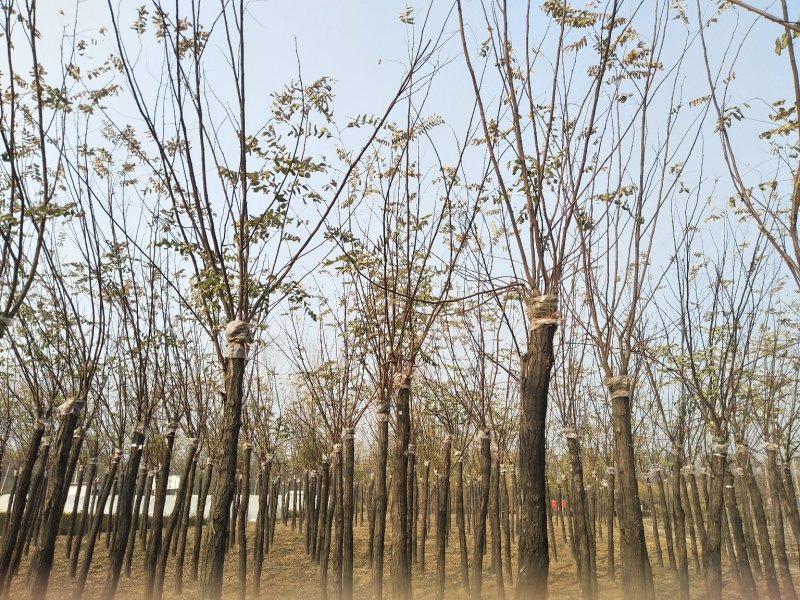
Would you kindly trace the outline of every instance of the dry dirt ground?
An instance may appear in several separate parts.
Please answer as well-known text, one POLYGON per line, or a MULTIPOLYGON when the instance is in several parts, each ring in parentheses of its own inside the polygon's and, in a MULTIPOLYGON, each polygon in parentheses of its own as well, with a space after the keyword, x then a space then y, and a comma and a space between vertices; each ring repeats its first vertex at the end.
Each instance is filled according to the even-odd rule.
MULTIPOLYGON (((304 534, 277 524, 274 544, 265 560, 260 598, 300 600, 321 598, 318 567, 309 560, 304 548, 304 534)), ((558 560, 551 559, 549 586, 551 600, 581 598, 570 549, 556 530, 558 560)), ((366 525, 355 527, 355 598, 372 599, 371 572, 367 565, 366 550, 368 533, 366 525)), ((413 594, 415 599, 427 600, 435 598, 435 541, 429 538, 427 545, 427 568, 424 574, 415 564, 413 576, 413 594)), ((54 570, 50 580, 48 598, 52 600, 72 598, 72 584, 67 572, 68 563, 64 553, 64 538, 59 538, 54 570)), ((445 597, 456 600, 469 598, 460 586, 457 531, 453 526, 447 554, 447 576, 445 597)), ((107 554, 104 538, 98 543, 84 598, 89 599, 100 598, 107 568, 107 554)), ((659 567, 652 538, 647 538, 655 575, 656 599, 671 599, 677 596, 677 586, 672 575, 659 567)), ((121 577, 117 598, 124 600, 142 600, 142 554, 136 553, 132 578, 121 577)), ((601 599, 622 599, 619 584, 611 582, 606 575, 606 541, 598 540, 599 595, 601 599)), ((180 596, 175 593, 172 567, 170 563, 164 590, 164 599, 199 597, 197 583, 189 581, 187 565, 183 592, 180 596)), ((238 552, 230 552, 226 567, 224 598, 236 598, 238 552)), ((498 598, 494 574, 489 572, 490 553, 486 554, 484 561, 483 597, 489 599, 498 598)), ((28 598, 25 592, 26 558, 12 587, 11 599, 28 598)), ((690 555, 691 598, 704 598, 703 584, 690 555)), ((726 598, 741 598, 725 557, 723 563, 726 598)), ((387 555, 386 566, 385 598, 391 597, 390 560, 387 555)), ((506 596, 513 599, 513 589, 506 573, 506 596)), ((333 577, 329 574, 329 588, 333 599, 333 577)), ((651 536, 652 527, 648 519, 644 527, 651 536)), ((512 558, 516 556, 516 544, 513 545, 512 558)), ((391 536, 387 534, 388 555, 391 536)), ((191 556, 189 547, 187 557, 191 556)))

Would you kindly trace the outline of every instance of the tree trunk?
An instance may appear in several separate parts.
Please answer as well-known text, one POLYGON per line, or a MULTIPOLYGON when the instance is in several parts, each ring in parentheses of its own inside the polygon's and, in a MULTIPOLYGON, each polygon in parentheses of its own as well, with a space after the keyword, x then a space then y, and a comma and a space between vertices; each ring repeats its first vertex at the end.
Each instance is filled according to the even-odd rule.
POLYGON ((154 584, 154 600, 161 600, 163 592, 167 562, 170 554, 170 550, 182 517, 182 511, 189 488, 189 480, 197 448, 197 440, 192 438, 189 445, 188 454, 175 499, 175 503, 168 522, 158 557, 157 569, 154 584))
POLYGON ((778 445, 767 443, 765 447, 767 454, 767 473, 771 498, 775 538, 775 547, 778 565, 780 571, 783 589, 783 599, 788 600, 797 600, 797 596, 789 567, 788 557, 786 552, 785 533, 780 499, 782 484, 777 462, 778 445))
POLYGON ((343 481, 344 485, 343 500, 344 525, 343 534, 342 581, 342 594, 343 600, 352 600, 353 595, 354 541, 353 529, 354 513, 354 428, 345 428, 343 435, 343 450, 344 468, 343 481))
MULTIPOLYGON (((701 534, 701 541, 705 535, 706 541, 703 552, 706 598, 721 600, 723 595, 722 568, 722 546, 724 498, 724 475, 726 470, 727 450, 727 435, 714 438, 714 448, 710 458, 711 472, 707 502, 707 528, 701 534)), ((697 489, 696 478, 693 474, 692 479, 693 496, 697 496, 697 489)), ((699 499, 696 503, 699 512, 699 499)))
POLYGON ((423 495, 423 515, 420 546, 419 551, 419 563, 421 573, 425 574, 426 562, 426 542, 428 527, 428 521, 430 489, 430 461, 426 460, 424 464, 423 495))
POLYGON ((392 584, 394 600, 411 600, 411 577, 408 532, 408 522, 410 515, 408 484, 408 452, 411 434, 410 403, 410 373, 402 373, 395 397, 396 401, 395 414, 395 444, 393 456, 394 500, 395 510, 392 543, 392 584))
POLYGON ((213 464, 209 461, 207 461, 204 473, 201 468, 201 484, 199 487, 199 492, 196 513, 194 539, 191 572, 190 576, 192 581, 196 581, 198 577, 200 552, 201 552, 203 538, 202 534, 205 517, 205 508, 208 494, 212 480, 213 470, 213 464))
POLYGON ((679 587, 679 600, 689 600, 689 577, 688 556, 686 542, 686 523, 681 496, 681 471, 683 464, 682 441, 673 448, 674 453, 673 472, 674 482, 672 487, 673 497, 672 505, 677 555, 676 557, 679 587))
POLYGON ((244 451, 242 459, 242 475, 241 494, 243 507, 239 511, 237 527, 239 539, 238 544, 239 553, 238 576, 239 581, 238 586, 238 596, 240 600, 244 600, 246 596, 247 580, 247 538, 246 534, 247 520, 247 515, 249 506, 250 486, 250 467, 252 451, 252 446, 248 443, 244 445, 244 451))
POLYGON ((20 533, 22 521, 29 496, 33 474, 40 448, 46 444, 48 440, 43 440, 45 428, 43 421, 38 420, 28 447, 24 461, 16 481, 16 489, 12 509, 7 515, 7 524, 0 553, 0 590, 5 589, 7 580, 10 576, 10 566, 20 533))
POLYGON ((85 474, 85 470, 83 466, 80 466, 78 472, 76 483, 76 490, 74 496, 70 517, 70 523, 65 546, 66 550, 66 558, 69 559, 70 553, 78 518, 78 513, 80 505, 80 499, 82 494, 83 482, 85 474))
POLYGON ((748 550, 736 499, 736 494, 733 482, 733 476, 730 469, 726 467, 726 483, 724 493, 724 497, 727 509, 728 520, 731 526, 740 578, 741 594, 743 598, 756 600, 758 596, 756 586, 751 567, 751 561, 748 556, 748 550))
POLYGON ((83 597, 83 593, 90 568, 96 543, 103 520, 103 515, 105 506, 111 491, 121 457, 121 452, 118 450, 111 462, 110 470, 106 475, 103 487, 98 497, 97 510, 93 520, 91 529, 86 547, 85 555, 73 589, 73 596, 74 600, 79 600, 83 597))
POLYGON ((743 443, 737 450, 737 459, 743 471, 744 478, 752 503, 761 551, 763 567, 770 600, 780 600, 781 597, 766 517, 762 496, 752 470, 749 451, 743 443))
POLYGON ((437 564, 436 595, 437 600, 444 599, 446 564, 446 532, 448 516, 450 486, 449 485, 449 477, 451 466, 451 457, 452 439, 451 435, 447 434, 444 441, 443 454, 443 473, 438 483, 438 488, 436 530, 437 564))
POLYGON ((480 434, 480 483, 477 518, 474 537, 473 566, 473 579, 471 589, 471 597, 475 600, 480 600, 482 593, 483 560, 486 548, 486 526, 490 486, 491 464, 491 441, 489 432, 484 428, 480 434))
MULTIPOLYGON (((145 488, 151 481, 149 474, 142 466, 140 470, 136 492, 136 499, 132 519, 132 529, 128 537, 124 566, 124 570, 126 577, 130 577, 133 556, 137 534, 140 526, 142 504, 145 492, 145 488)), ((148 515, 145 514, 145 520, 148 515)))
POLYGON ((152 529, 145 559, 145 600, 151 600, 156 579, 159 555, 161 551, 162 539, 163 520, 169 476, 177 423, 171 423, 167 431, 165 452, 161 466, 155 499, 152 529))
POLYGON ((645 540, 633 449, 634 442, 631 421, 631 402, 628 376, 623 375, 606 379, 612 404, 612 413, 617 464, 619 472, 619 483, 622 511, 619 516, 622 582, 623 596, 635 598, 652 599, 654 595, 652 573, 645 540))
POLYGON ((456 516, 459 539, 460 569, 461 579, 463 590, 468 594, 470 589, 469 582, 469 573, 468 554, 467 550, 464 496, 463 457, 461 450, 457 453, 456 466, 456 516))
POLYGON ((225 548, 228 537, 229 514, 235 488, 238 442, 241 420, 243 389, 243 380, 246 358, 242 357, 226 357, 224 369, 225 389, 224 409, 221 426, 222 434, 221 454, 218 459, 220 465, 213 491, 207 544, 205 550, 200 596, 205 600, 220 600, 222 593, 222 585, 225 557, 225 548))
MULTIPOLYGON (((702 570, 700 559, 701 554, 698 552, 697 539, 694 523, 695 523, 694 517, 689 498, 687 485, 685 476, 682 472, 680 481, 681 491, 681 499, 684 511, 688 516, 686 522, 691 548, 692 557, 694 561, 696 574, 701 576, 702 570)), ((685 466, 684 471, 687 470, 685 466)))
MULTIPOLYGON (((112 600, 116 592, 128 543, 128 538, 131 526, 133 506, 135 498, 135 488, 138 477, 143 445, 145 440, 144 425, 139 425, 133 432, 128 461, 121 482, 118 511, 119 519, 117 524, 115 540, 109 556, 109 568, 102 596, 103 600, 112 600)), ((130 537, 135 537, 135 531, 130 537)))
POLYGON ((504 545, 505 571, 510 582, 513 583, 513 578, 511 564, 511 536, 512 538, 511 528, 510 505, 506 474, 506 466, 501 464, 500 471, 500 488, 503 517, 502 521, 504 537, 504 545))
POLYGON ((505 589, 503 577, 502 546, 500 520, 500 469, 499 456, 495 453, 492 463, 492 468, 490 476, 489 515, 489 523, 491 535, 492 553, 492 563, 495 574, 496 584, 496 594, 498 599, 504 600, 505 596, 505 589))
POLYGON ((70 557, 69 575, 72 579, 76 575, 81 545, 90 516, 91 500, 95 483, 95 477, 97 470, 97 461, 94 459, 89 462, 89 468, 86 479, 86 492, 80 517, 77 526, 75 537, 73 541, 70 557))
POLYGON ((616 579, 614 533, 615 491, 615 473, 616 469, 613 467, 607 467, 608 494, 607 523, 607 575, 613 583, 616 579))
POLYGON ((181 512, 181 520, 179 526, 179 532, 176 557, 175 562, 175 591, 178 595, 182 594, 183 588, 183 580, 184 566, 188 535, 191 507, 192 496, 195 488, 195 479, 197 468, 197 454, 196 452, 192 461, 186 495, 181 512))
POLYGON ((388 505, 387 481, 388 434, 389 406, 387 402, 380 402, 377 408, 377 462, 374 506, 375 518, 373 581, 374 600, 383 600, 383 591, 384 554, 386 525, 386 513, 388 505))
MULTIPOLYGON (((521 357, 520 390, 519 460, 520 528, 516 597, 520 600, 547 597, 549 561, 545 488, 547 403, 551 370, 554 361, 553 342, 556 326, 542 322, 531 322, 527 336, 527 353, 521 357)), ((557 299, 553 296, 540 296, 531 302, 531 312, 543 312, 538 318, 544 318, 558 310, 552 306, 557 299)))
POLYGON ((666 544, 670 570, 674 572, 677 571, 673 541, 672 528, 669 508, 668 507, 663 475, 659 468, 656 472, 656 479, 659 498, 661 507, 662 521, 664 528, 666 544))
POLYGON ((585 600, 594 600, 598 597, 596 567, 589 521, 589 516, 583 480, 582 464, 577 434, 573 431, 569 431, 566 435, 571 467, 571 477, 570 496, 573 505, 572 510, 574 518, 577 576, 581 584, 582 596, 585 600))
POLYGON ((79 458, 83 440, 82 434, 74 434, 84 402, 75 400, 69 407, 69 411, 64 416, 56 444, 56 453, 53 457, 46 497, 44 501, 41 529, 36 550, 31 560, 29 573, 28 588, 32 598, 37 599, 46 597, 53 562, 56 543, 70 482, 79 458))
POLYGON ((263 473, 261 479, 261 483, 259 487, 259 504, 257 520, 256 535, 254 541, 252 595, 253 598, 258 598, 260 593, 261 578, 263 567, 265 530, 268 528, 268 504, 269 490, 272 462, 272 456, 270 455, 262 466, 263 473))

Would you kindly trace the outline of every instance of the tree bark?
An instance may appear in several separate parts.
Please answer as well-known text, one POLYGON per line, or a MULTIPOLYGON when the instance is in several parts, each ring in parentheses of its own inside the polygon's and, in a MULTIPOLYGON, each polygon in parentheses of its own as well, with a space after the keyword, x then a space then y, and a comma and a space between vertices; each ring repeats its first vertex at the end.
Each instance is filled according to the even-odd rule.
POLYGON ((586 600, 595 600, 598 596, 596 566, 594 558, 593 543, 589 522, 589 514, 586 499, 586 493, 584 488, 582 462, 577 435, 573 430, 566 433, 571 469, 571 488, 570 495, 573 504, 572 509, 575 533, 576 561, 577 575, 581 585, 582 597, 586 600))
POLYGON ((495 574, 496 586, 496 595, 499 600, 504 600, 505 596, 505 589, 503 577, 502 546, 500 519, 500 492, 499 488, 500 474, 500 469, 499 456, 495 453, 493 458, 490 479, 489 512, 489 523, 491 535, 492 553, 492 563, 495 574))
POLYGON ((392 584, 394 600, 411 600, 411 566, 409 550, 410 546, 408 538, 410 512, 408 486, 408 452, 411 435, 410 402, 410 373, 401 373, 401 378, 395 397, 395 443, 393 455, 393 485, 395 514, 392 541, 392 584))
POLYGON ((342 594, 343 600, 352 600, 353 596, 354 540, 353 530, 354 512, 354 429, 345 427, 343 434, 343 454, 344 466, 343 481, 344 485, 343 498, 344 527, 343 534, 342 581, 342 594))
POLYGON ((12 509, 7 515, 7 524, 0 553, 0 590, 5 589, 7 580, 10 576, 10 566, 20 533, 23 517, 28 500, 35 465, 41 448, 48 441, 44 437, 45 427, 43 421, 38 421, 28 446, 25 458, 16 481, 16 489, 12 509))
POLYGON ((748 556, 747 545, 737 504, 735 489, 733 483, 733 476, 729 468, 726 468, 726 483, 724 493, 724 497, 727 509, 728 520, 731 526, 736 558, 738 565, 742 598, 756 600, 758 596, 756 586, 751 567, 751 561, 748 556))
POLYGON ((519 460, 520 525, 516 597, 520 600, 546 598, 549 567, 549 556, 545 489, 547 401, 551 371, 554 360, 553 343, 556 325, 531 323, 527 337, 527 353, 521 357, 520 391, 519 460))
POLYGON ((749 451, 745 444, 740 444, 737 450, 737 458, 740 467, 743 471, 744 478, 752 503, 761 551, 763 568, 768 590, 768 594, 771 600, 780 600, 781 596, 776 572, 774 559, 762 496, 752 470, 749 451))
POLYGON ((766 444, 765 448, 767 452, 767 472, 769 483, 770 494, 772 501, 772 509, 775 538, 775 548, 783 589, 783 599, 788 600, 797 600, 797 596, 789 566, 788 556, 786 551, 785 534, 780 498, 782 485, 780 474, 777 463, 777 456, 778 446, 774 444, 766 444))
POLYGON ((606 380, 612 404, 612 414, 622 513, 619 517, 620 527, 621 568, 623 594, 627 597, 649 599, 654 598, 653 578, 645 540, 633 449, 634 442, 631 421, 631 402, 629 382, 626 374, 606 380))
POLYGON ((443 600, 445 591, 446 555, 446 533, 449 503, 449 476, 451 465, 451 455, 452 439, 451 435, 447 434, 444 441, 443 454, 443 472, 438 484, 436 531, 437 563, 436 596, 437 600, 443 600))
POLYGON ((177 423, 171 423, 166 436, 165 454, 162 462, 156 491, 152 529, 145 559, 145 600, 151 600, 157 575, 158 561, 161 550, 163 535, 163 521, 168 483, 177 423))
POLYGON ((463 454, 459 451, 456 458, 456 516, 459 539, 460 568, 461 580, 463 589, 467 594, 470 588, 469 583, 469 570, 467 546, 466 535, 466 525, 464 501, 463 454))
POLYGON ((225 390, 224 409, 221 426, 223 434, 221 454, 218 459, 219 469, 215 482, 208 528, 208 538, 205 550, 200 595, 204 600, 220 600, 222 593, 222 582, 225 558, 225 548, 228 537, 229 513, 234 494, 237 459, 238 442, 241 420, 243 389, 243 381, 246 358, 226 357, 224 368, 225 390))
POLYGON ((83 561, 73 589, 73 596, 74 600, 79 600, 83 597, 83 593, 90 568, 97 539, 103 520, 103 515, 105 506, 111 491, 121 457, 121 452, 118 450, 111 462, 110 470, 106 475, 103 487, 98 497, 97 509, 92 523, 92 527, 89 536, 83 561))
MULTIPOLYGON (((133 432, 128 461, 121 482, 121 490, 118 509, 119 520, 117 524, 116 535, 109 557, 109 568, 102 596, 103 600, 112 600, 116 592, 128 543, 128 538, 131 526, 133 506, 135 498, 135 490, 145 437, 143 425, 139 425, 133 432)), ((134 532, 130 537, 136 537, 134 532)))
POLYGON ((377 448, 376 495, 374 507, 376 521, 375 528, 373 578, 374 600, 383 600, 383 583, 386 522, 386 513, 388 505, 387 484, 388 432, 389 408, 388 403, 381 402, 378 406, 377 413, 377 448))
POLYGON ((486 548, 486 525, 488 510, 491 470, 491 441, 489 431, 483 428, 480 435, 480 484, 478 501, 477 518, 474 537, 473 564, 473 579, 471 587, 471 596, 473 600, 480 600, 482 593, 483 560, 486 548))
POLYGON ((239 560, 238 569, 238 596, 240 600, 244 600, 246 596, 247 586, 247 537, 246 532, 250 490, 250 467, 252 451, 252 446, 248 443, 244 445, 244 451, 242 459, 242 477, 241 492, 243 508, 240 508, 238 518, 238 556, 239 560))

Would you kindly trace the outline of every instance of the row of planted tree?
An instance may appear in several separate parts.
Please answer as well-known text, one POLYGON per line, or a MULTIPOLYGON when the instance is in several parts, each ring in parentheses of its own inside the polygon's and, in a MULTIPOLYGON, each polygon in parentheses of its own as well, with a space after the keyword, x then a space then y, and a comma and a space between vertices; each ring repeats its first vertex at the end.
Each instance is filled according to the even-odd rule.
MULTIPOLYGON (((458 562, 461 588, 473 598, 481 597, 485 570, 494 575, 496 597, 503 598, 513 585, 522 513, 516 467, 502 463, 488 432, 482 430, 470 449, 454 450, 450 434, 439 444, 427 443, 427 458, 418 462, 414 443, 407 448, 405 481, 400 482, 395 468, 387 472, 370 461, 356 468, 354 430, 347 427, 315 468, 299 470, 292 462, 269 453, 254 459, 252 445, 243 445, 231 510, 226 514, 224 554, 238 569, 238 597, 260 597, 270 587, 261 574, 279 523, 303 540, 309 559, 319 565, 320 597, 353 598, 354 552, 366 554, 375 598, 383 597, 385 557, 389 548, 393 597, 412 597, 412 564, 422 573, 435 567, 437 598, 446 598, 445 573, 447 559, 458 562), (364 528, 360 546, 356 541, 354 527, 364 528), (392 537, 386 545, 387 524, 392 537)), ((67 406, 56 432, 46 432, 43 424, 37 425, 22 464, 13 472, 8 512, 3 522, 3 545, 0 565, 4 594, 8 595, 23 558, 33 550, 27 576, 33 598, 44 592, 36 584, 46 579, 58 545, 63 543, 75 599, 82 596, 96 554, 107 553, 109 566, 103 597, 113 597, 121 575, 143 577, 145 598, 162 598, 169 561, 172 556, 175 594, 183 591, 185 563, 192 582, 198 578, 201 553, 209 551, 211 520, 205 519, 215 464, 198 456, 198 440, 178 436, 184 453, 177 460, 175 450, 177 423, 168 427, 162 445, 154 448, 158 469, 139 467, 146 440, 140 428, 128 453, 117 450, 109 462, 94 459, 79 467, 84 430, 67 435, 78 409, 67 406), (53 509, 54 479, 64 494, 74 477, 71 510, 53 509), (47 459, 68 447, 66 468, 47 459), (171 469, 181 472, 177 489, 167 491, 171 469), (142 573, 134 556, 137 546, 143 559, 142 573), (173 509, 164 510, 170 497, 173 509)), ((726 443, 712 446, 701 467, 686 467, 676 447, 670 468, 654 468, 638 484, 653 531, 645 547, 646 580, 652 594, 654 558, 661 574, 677 580, 682 597, 688 597, 692 569, 710 586, 723 584, 717 569, 724 560, 729 581, 742 598, 795 598, 791 565, 800 558, 800 517, 793 468, 779 460, 780 447, 771 443, 755 454, 744 443, 733 452, 726 443), (723 462, 724 506, 718 516, 713 514, 711 463, 723 462)), ((573 560, 583 598, 598 598, 598 572, 613 586, 630 532, 621 518, 623 497, 615 484, 620 478, 614 466, 585 475, 578 433, 565 431, 566 453, 551 462, 563 466, 563 475, 551 467, 547 491, 548 547, 551 561, 573 560), (570 550, 570 556, 558 556, 559 543, 570 550), (596 552, 601 543, 607 552, 601 561, 596 552)), ((633 576, 622 566, 621 577, 633 576)))

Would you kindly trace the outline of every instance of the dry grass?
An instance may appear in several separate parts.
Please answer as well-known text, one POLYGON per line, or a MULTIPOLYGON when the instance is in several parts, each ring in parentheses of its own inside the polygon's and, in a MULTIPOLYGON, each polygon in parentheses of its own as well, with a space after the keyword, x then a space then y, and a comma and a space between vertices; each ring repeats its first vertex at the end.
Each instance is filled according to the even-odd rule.
MULTIPOLYGON (((304 549, 304 534, 278 524, 275 534, 275 542, 265 560, 260 597, 291 600, 320 598, 319 569, 308 559, 304 549)), ((580 592, 570 551, 556 530, 558 561, 551 558, 550 577, 550 599, 580 598, 580 592)), ((367 524, 355 528, 356 545, 354 582, 356 598, 372 598, 371 574, 366 557, 367 524)), ((429 538, 427 545, 427 569, 423 574, 417 564, 414 568, 413 585, 415 599, 433 599, 435 592, 435 542, 429 538)), ((59 540, 54 570, 50 580, 49 598, 54 600, 72 598, 72 583, 68 576, 63 537, 59 540)), ((458 600, 468 598, 460 584, 457 535, 453 527, 447 556, 446 597, 458 600)), ((107 571, 107 554, 104 538, 99 541, 84 597, 88 600, 100 597, 107 571)), ((668 600, 677 596, 677 586, 673 575, 659 568, 651 538, 647 537, 654 569, 656 584, 656 598, 668 600)), ((117 597, 124 600, 139 600, 142 596, 142 555, 137 551, 132 578, 122 577, 117 597)), ((598 540, 598 562, 600 599, 622 598, 618 583, 611 582, 606 576, 606 540, 598 540)), ((186 564, 183 595, 175 594, 171 564, 164 591, 164 599, 199 597, 197 583, 190 581, 186 564)), ((238 553, 234 551, 229 554, 225 578, 225 598, 236 598, 238 553)), ((490 556, 487 552, 484 562, 484 599, 497 598, 495 576, 489 569, 490 556)), ((690 556, 690 566, 693 598, 704 598, 703 583, 690 556)), ((11 598, 25 598, 25 576, 27 564, 23 563, 19 576, 12 586, 11 598)), ((727 561, 723 560, 727 598, 738 598, 738 589, 731 577, 727 561)), ((391 598, 390 561, 387 555, 386 566, 385 597, 391 598)), ((513 597, 513 590, 506 573, 506 596, 513 597)), ((333 599, 333 577, 329 574, 329 588, 333 599)), ((645 527, 649 536, 652 530, 648 521, 645 527)), ((514 545, 511 557, 517 552, 514 545)))

